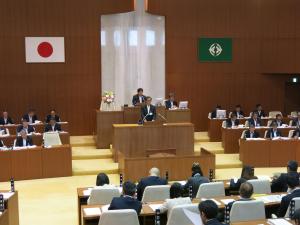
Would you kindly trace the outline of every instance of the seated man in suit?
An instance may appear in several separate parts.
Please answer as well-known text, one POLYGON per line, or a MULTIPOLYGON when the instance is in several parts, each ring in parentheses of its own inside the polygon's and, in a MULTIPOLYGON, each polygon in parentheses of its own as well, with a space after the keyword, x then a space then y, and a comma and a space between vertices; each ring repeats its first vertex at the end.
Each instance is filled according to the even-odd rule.
POLYGON ((279 127, 283 125, 282 116, 281 114, 276 114, 276 117, 274 121, 276 122, 279 127))
POLYGON ((25 119, 23 119, 22 122, 22 124, 17 127, 17 133, 19 133, 23 130, 25 130, 27 134, 29 134, 35 132, 35 128, 31 125, 29 125, 29 122, 25 119))
POLYGON ((300 136, 300 128, 297 128, 297 129, 293 131, 292 139, 293 138, 298 139, 300 136))
POLYGON ((291 190, 290 193, 283 197, 281 201, 280 206, 278 210, 277 215, 279 217, 284 217, 286 214, 288 208, 292 199, 300 196, 299 179, 294 176, 288 175, 287 178, 287 184, 289 189, 291 190))
POLYGON ((61 131, 61 127, 60 124, 56 123, 56 121, 54 117, 52 119, 51 117, 49 124, 48 123, 45 127, 45 132, 48 132, 61 131))
POLYGON ((113 198, 108 210, 113 210, 128 209, 132 209, 136 211, 138 215, 140 214, 142 207, 142 203, 136 199, 135 200, 136 189, 136 185, 133 183, 129 181, 125 181, 123 185, 123 194, 121 197, 117 197, 113 198))
POLYGON ((293 120, 292 125, 293 126, 295 126, 300 127, 300 112, 297 113, 297 118, 293 120))
POLYGON ((21 130, 20 134, 21 135, 17 137, 16 142, 16 147, 22 147, 31 146, 33 145, 31 137, 27 136, 27 132, 25 130, 21 130))
POLYGON ((270 139, 278 137, 281 137, 282 136, 280 131, 278 130, 278 126, 276 122, 274 120, 271 124, 271 129, 270 129, 267 131, 266 138, 270 138, 270 139))
POLYGON ((146 98, 146 105, 144 105, 141 109, 141 116, 142 122, 151 121, 157 120, 156 119, 156 108, 155 106, 151 104, 152 100, 153 99, 149 96, 147 97, 146 98))
POLYGON ((154 167, 155 168, 151 168, 149 172, 149 177, 143 178, 140 180, 137 186, 137 198, 140 202, 142 199, 142 198, 144 191, 147 186, 161 185, 165 185, 167 184, 167 180, 162 178, 160 178, 160 173, 159 169, 154 167))
POLYGON ((249 129, 245 131, 244 136, 244 138, 259 138, 260 136, 260 135, 255 129, 255 128, 254 124, 250 124, 249 127, 249 129))
POLYGON ((252 184, 248 182, 243 182, 245 183, 242 183, 239 190, 240 198, 239 200, 228 203, 228 206, 231 211, 231 209, 233 204, 238 201, 249 201, 253 200, 251 198, 253 194, 253 186, 252 184))
POLYGON ((143 95, 143 90, 142 88, 138 88, 137 90, 137 94, 133 96, 132 100, 132 104, 135 106, 142 105, 146 100, 146 96, 143 95))
POLYGON ((299 173, 297 172, 298 168, 298 162, 293 160, 292 160, 288 162, 287 167, 287 173, 283 173, 278 177, 274 176, 274 178, 271 184, 271 188, 272 192, 287 192, 288 190, 287 177, 289 176, 293 176, 297 178, 299 181, 299 173))
POLYGON ((251 124, 254 125, 256 127, 260 127, 262 125, 262 121, 261 120, 258 116, 258 113, 257 112, 253 112, 252 115, 252 119, 251 117, 248 121, 249 123, 249 127, 251 124))
POLYGON ((217 105, 215 109, 211 112, 211 119, 218 117, 217 116, 217 110, 221 110, 223 108, 219 105, 217 105))
POLYGON ((192 198, 195 198, 197 194, 199 188, 201 184, 208 183, 209 183, 209 179, 205 177, 204 176, 201 168, 199 163, 193 163, 191 170, 192 170, 192 177, 189 178, 184 186, 184 191, 185 193, 189 193, 190 185, 192 188, 192 198))
POLYGON ((237 118, 244 118, 244 113, 241 108, 241 105, 237 104, 239 105, 236 105, 235 110, 232 112, 237 115, 237 118))
POLYGON ((220 223, 218 219, 217 218, 219 210, 217 205, 214 201, 210 200, 204 200, 206 201, 201 201, 198 206, 198 207, 200 214, 201 219, 204 225, 223 225, 223 223, 220 223))
POLYGON ((174 93, 170 93, 169 95, 169 99, 165 102, 165 105, 166 109, 170 109, 177 108, 177 105, 178 107, 176 100, 175 102, 175 97, 174 93))
POLYGON ((29 109, 28 113, 24 115, 22 119, 27 121, 30 123, 28 124, 32 124, 35 123, 38 119, 36 113, 35 115, 35 110, 33 109, 29 109))
POLYGON ((52 117, 53 118, 54 118, 56 122, 61 122, 60 117, 56 114, 56 110, 55 109, 51 109, 53 110, 50 110, 50 114, 48 116, 47 114, 46 121, 44 122, 49 123, 52 117))
POLYGON ((3 111, 2 116, 0 119, 0 125, 4 125, 13 124, 13 120, 9 116, 7 111, 3 111))
POLYGON ((230 118, 226 120, 226 126, 227 128, 236 127, 239 125, 239 120, 237 119, 237 115, 233 113, 232 112, 230 118))
POLYGON ((254 112, 257 112, 259 118, 264 117, 266 117, 266 115, 263 109, 262 110, 262 105, 261 104, 257 104, 256 106, 256 110, 255 108, 254 112))

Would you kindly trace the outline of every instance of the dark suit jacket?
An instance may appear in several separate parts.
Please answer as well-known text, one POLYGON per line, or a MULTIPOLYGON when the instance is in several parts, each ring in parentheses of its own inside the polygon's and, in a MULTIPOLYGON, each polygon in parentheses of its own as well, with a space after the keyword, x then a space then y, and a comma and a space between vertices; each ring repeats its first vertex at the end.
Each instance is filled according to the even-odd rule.
MULTIPOLYGON (((250 138, 251 137, 250 134, 250 130, 246 130, 245 133, 244 139, 245 138, 250 138)), ((260 136, 260 134, 256 131, 254 131, 253 136, 253 138, 259 138, 260 136)))
POLYGON ((208 221, 207 221, 206 225, 226 225, 220 222, 219 221, 219 220, 215 218, 213 219, 212 219, 208 221))
MULTIPOLYGON (((35 131, 35 130, 33 126, 30 125, 29 124, 27 129, 29 130, 26 132, 31 133, 35 131)), ((19 133, 20 131, 24 129, 23 125, 19 125, 17 128, 17 132, 19 133)))
MULTIPOLYGON (((23 147, 23 138, 19 136, 18 138, 17 136, 16 145, 18 147, 23 147)), ((26 146, 32 146, 33 144, 31 137, 27 137, 26 144, 26 146)))
POLYGON ((300 189, 298 189, 293 191, 291 192, 293 193, 286 195, 286 196, 282 198, 279 209, 278 208, 277 216, 280 217, 284 217, 286 213, 290 203, 292 199, 296 197, 300 197, 300 189))
MULTIPOLYGON (((172 105, 171 106, 171 101, 169 100, 168 99, 165 103, 165 105, 166 109, 170 109, 172 105)), ((177 106, 177 102, 175 101, 173 101, 173 105, 176 106, 177 106)))
POLYGON ((13 120, 9 117, 7 119, 6 124, 3 117, 1 117, 0 120, 0 125, 2 125, 13 124, 13 120))
POLYGON ((278 126, 282 126, 283 124, 284 123, 280 120, 281 121, 274 120, 274 122, 276 122, 278 126))
POLYGON ((144 191, 147 186, 161 185, 165 185, 167 184, 167 180, 163 179, 159 177, 153 176, 148 176, 150 177, 142 178, 140 181, 137 186, 137 198, 140 202, 142 199, 142 198, 144 191))
MULTIPOLYGON (((274 138, 274 130, 273 129, 270 129, 267 131, 266 138, 274 138)), ((281 137, 282 135, 280 131, 278 129, 276 132, 277 136, 275 137, 281 137)))
MULTIPOLYGON (((132 99, 132 103, 134 106, 138 104, 139 103, 140 103, 139 99, 139 95, 137 94, 135 95, 134 95, 132 99)), ((147 97, 143 95, 142 98, 142 102, 145 102, 146 98, 147 97)))
POLYGON ((297 136, 300 137, 300 129, 295 129, 297 130, 294 130, 292 138, 293 137, 297 136))
POLYGON ((215 110, 211 112, 211 117, 212 119, 217 117, 216 112, 218 110, 215 110))
POLYGON ((152 105, 150 105, 150 113, 152 113, 152 115, 149 115, 146 117, 147 113, 148 114, 147 105, 146 105, 142 107, 141 110, 141 118, 143 121, 144 117, 147 121, 151 121, 156 119, 156 107, 152 105))
POLYGON ((209 183, 209 179, 205 177, 200 175, 201 174, 195 174, 194 176, 189 178, 187 182, 184 186, 184 191, 185 193, 189 193, 189 187, 192 186, 192 197, 195 198, 196 196, 200 185, 205 183, 209 183))
POLYGON ((3 147, 4 145, 2 140, 0 140, 0 147, 3 147))
POLYGON ((232 121, 230 118, 226 120, 226 127, 232 127, 234 125, 234 126, 238 126, 239 125, 239 121, 237 118, 234 122, 234 123, 233 125, 232 121))
MULTIPOLYGON (((239 112, 239 116, 244 116, 244 112, 242 110, 239 112)), ((232 112, 238 116, 238 114, 236 110, 235 110, 232 112)))
POLYGON ((142 207, 142 203, 139 201, 131 197, 127 196, 120 196, 122 197, 117 197, 113 198, 111 203, 108 209, 111 210, 129 209, 132 209, 136 211, 138 215, 140 214, 142 207))
POLYGON ((52 126, 49 124, 48 123, 45 127, 45 132, 54 131, 61 131, 61 127, 59 123, 58 125, 57 122, 54 127, 54 130, 52 130, 52 126))
MULTIPOLYGON (((46 120, 46 121, 44 122, 49 123, 52 117, 51 115, 47 115, 46 120)), ((56 122, 60 122, 61 121, 59 116, 57 115, 55 115, 55 120, 56 122)))
POLYGON ((300 126, 300 120, 299 122, 298 118, 297 118, 293 120, 292 125, 293 126, 300 126))
POLYGON ((266 115, 264 111, 265 110, 263 110, 259 112, 257 110, 253 111, 256 112, 258 115, 258 117, 266 117, 266 115))
MULTIPOLYGON (((241 177, 241 178, 238 179, 237 182, 234 182, 234 179, 231 179, 230 182, 230 190, 233 191, 239 191, 239 189, 242 183, 247 182, 247 179, 241 177)), ((250 179, 257 179, 257 177, 255 176, 252 178, 250 179)))
MULTIPOLYGON (((29 123, 29 115, 27 114, 26 113, 23 117, 23 119, 28 121, 29 123)), ((37 116, 35 114, 32 118, 32 122, 35 123, 36 120, 38 120, 37 116)))
MULTIPOLYGON (((257 118, 256 125, 257 126, 262 126, 262 122, 260 118, 257 118)), ((254 125, 255 125, 255 122, 253 118, 250 118, 248 121, 250 126, 251 124, 254 125)))
MULTIPOLYGON (((273 192, 286 192, 288 190, 287 179, 288 174, 286 173, 282 173, 278 178, 273 180, 271 186, 272 193, 273 192)), ((294 176, 298 179, 299 179, 299 175, 298 172, 290 172, 289 175, 294 176)))

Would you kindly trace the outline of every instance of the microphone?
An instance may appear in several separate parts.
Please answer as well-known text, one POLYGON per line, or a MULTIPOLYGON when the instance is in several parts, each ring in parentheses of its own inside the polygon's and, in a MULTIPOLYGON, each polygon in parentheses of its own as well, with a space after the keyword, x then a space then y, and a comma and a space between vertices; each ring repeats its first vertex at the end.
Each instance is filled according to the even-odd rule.
POLYGON ((145 117, 142 119, 142 123, 144 123, 144 120, 148 117, 149 113, 147 113, 145 117))
POLYGON ((167 121, 167 120, 164 116, 159 113, 158 112, 158 116, 164 120, 166 123, 167 121))

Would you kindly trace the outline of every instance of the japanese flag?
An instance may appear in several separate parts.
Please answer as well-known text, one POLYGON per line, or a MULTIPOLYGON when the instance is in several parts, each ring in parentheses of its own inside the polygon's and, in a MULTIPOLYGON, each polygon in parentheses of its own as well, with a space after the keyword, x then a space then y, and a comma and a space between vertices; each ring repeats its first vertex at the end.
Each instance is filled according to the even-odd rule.
POLYGON ((65 62, 65 54, 64 41, 64 37, 25 37, 26 62, 27 63, 50 63, 65 62))

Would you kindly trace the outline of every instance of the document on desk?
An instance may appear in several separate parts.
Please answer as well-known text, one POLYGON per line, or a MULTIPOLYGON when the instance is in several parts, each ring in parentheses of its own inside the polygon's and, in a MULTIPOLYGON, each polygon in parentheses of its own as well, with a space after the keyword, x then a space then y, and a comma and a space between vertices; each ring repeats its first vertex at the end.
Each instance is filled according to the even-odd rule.
POLYGON ((99 207, 95 207, 97 208, 84 208, 84 212, 86 216, 99 216, 101 215, 101 211, 99 207))
POLYGON ((149 206, 155 213, 156 210, 161 208, 162 204, 149 204, 149 206))
POLYGON ((290 225, 293 224, 284 219, 268 219, 268 223, 274 225, 290 225))
POLYGON ((10 198, 10 197, 14 195, 14 192, 2 192, 4 193, 0 193, 1 194, 2 194, 4 199, 6 200, 10 198))
POLYGON ((263 201, 265 203, 280 202, 281 202, 282 196, 280 195, 267 195, 265 196, 255 197, 255 199, 263 201))
POLYGON ((183 209, 183 211, 186 216, 193 224, 194 225, 203 225, 203 222, 199 214, 191 211, 187 209, 183 209))
POLYGON ((83 194, 85 196, 90 196, 91 194, 91 192, 92 188, 89 188, 85 190, 84 189, 83 194))

